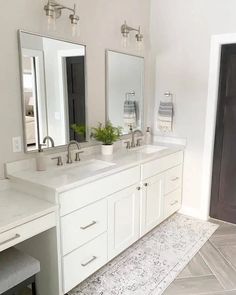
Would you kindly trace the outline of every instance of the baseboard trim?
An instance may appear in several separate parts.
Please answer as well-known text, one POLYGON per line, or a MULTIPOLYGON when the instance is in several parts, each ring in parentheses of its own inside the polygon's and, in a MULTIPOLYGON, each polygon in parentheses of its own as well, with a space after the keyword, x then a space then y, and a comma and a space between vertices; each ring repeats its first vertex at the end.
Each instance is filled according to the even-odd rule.
POLYGON ((201 211, 200 209, 198 210, 194 208, 185 206, 182 206, 180 210, 179 209, 179 213, 199 219, 203 220, 207 220, 206 215, 205 217, 202 213, 201 215, 201 211))

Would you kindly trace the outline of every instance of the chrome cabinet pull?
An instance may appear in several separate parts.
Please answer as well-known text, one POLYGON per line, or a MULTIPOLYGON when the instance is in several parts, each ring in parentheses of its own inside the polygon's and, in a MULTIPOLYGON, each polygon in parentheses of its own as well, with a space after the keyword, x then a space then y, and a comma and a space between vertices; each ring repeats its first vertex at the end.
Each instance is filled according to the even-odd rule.
POLYGON ((9 239, 2 242, 0 242, 0 246, 1 246, 14 240, 20 238, 20 235, 18 234, 17 233, 14 237, 10 238, 9 239))
POLYGON ((175 181, 179 180, 179 177, 174 177, 176 178, 171 179, 171 181, 175 181))
POLYGON ((96 255, 95 257, 94 255, 90 260, 85 263, 81 263, 81 266, 85 267, 86 266, 93 262, 93 261, 97 259, 96 255))
POLYGON ((91 223, 86 226, 82 227, 84 226, 79 227, 83 230, 88 229, 89 228, 97 223, 96 221, 92 221, 91 223))
POLYGON ((175 200, 174 202, 169 205, 173 206, 176 205, 178 202, 178 200, 175 200))

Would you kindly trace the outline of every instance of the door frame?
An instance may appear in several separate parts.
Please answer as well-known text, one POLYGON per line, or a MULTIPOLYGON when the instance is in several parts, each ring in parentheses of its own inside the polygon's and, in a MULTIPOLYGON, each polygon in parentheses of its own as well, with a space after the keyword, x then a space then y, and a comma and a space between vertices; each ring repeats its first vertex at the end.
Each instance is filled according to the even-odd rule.
POLYGON ((209 216, 210 211, 211 193, 212 177, 213 161, 214 148, 215 136, 216 123, 217 107, 218 100, 219 78, 220 73, 221 51, 223 45, 236 43, 236 34, 224 34, 220 35, 213 35, 211 39, 210 62, 209 67, 208 94, 206 112, 205 128, 204 141, 202 179, 202 190, 201 207, 200 218, 207 220, 209 216))

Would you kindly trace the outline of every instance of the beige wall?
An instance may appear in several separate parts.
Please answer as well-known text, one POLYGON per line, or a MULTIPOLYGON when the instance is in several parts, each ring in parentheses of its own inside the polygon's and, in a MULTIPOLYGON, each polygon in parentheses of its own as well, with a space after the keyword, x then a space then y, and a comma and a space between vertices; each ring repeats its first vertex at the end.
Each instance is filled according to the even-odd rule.
MULTIPOLYGON (((44 14, 43 7, 46 1, 38 0, 18 0, 16 1, 1 1, 0 12, 0 34, 1 38, 0 47, 0 142, 0 178, 4 178, 3 163, 8 161, 12 161, 26 157, 25 153, 12 153, 12 137, 22 135, 21 103, 17 33, 18 29, 49 35, 74 41, 87 45, 87 60, 89 124, 93 125, 100 121, 104 121, 105 117, 105 48, 124 51, 121 45, 120 25, 126 20, 132 26, 141 25, 146 39, 146 45, 144 54, 146 55, 146 90, 146 98, 150 97, 150 82, 148 67, 150 56, 146 54, 149 46, 149 0, 64 0, 64 4, 73 5, 74 2, 78 4, 78 10, 80 18, 80 36, 76 41, 72 38, 67 14, 58 19, 56 31, 47 32, 47 20, 44 14)), ((135 54, 137 53, 133 43, 133 48, 125 51, 135 54)))
MULTIPOLYGON (((156 101, 155 116, 160 98, 165 91, 170 89, 174 94, 175 109, 174 132, 170 135, 187 139, 187 146, 185 158, 183 203, 190 213, 197 215, 201 215, 201 185, 204 136, 205 126, 206 104, 208 92, 208 79, 210 48, 210 42, 211 36, 215 34, 236 33, 236 19, 235 14, 236 8, 236 4, 235 0, 164 0, 151 0, 151 27, 152 45, 153 53, 156 57, 156 101)), ((156 122, 156 115, 154 123, 157 135, 158 133, 156 122)))

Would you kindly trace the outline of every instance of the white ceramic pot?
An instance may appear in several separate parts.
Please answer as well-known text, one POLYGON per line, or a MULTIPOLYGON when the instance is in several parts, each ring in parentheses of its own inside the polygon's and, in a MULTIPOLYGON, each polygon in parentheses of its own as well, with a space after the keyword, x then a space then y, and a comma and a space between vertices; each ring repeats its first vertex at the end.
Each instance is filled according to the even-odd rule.
POLYGON ((113 153, 113 144, 111 145, 102 145, 101 148, 102 155, 112 155, 113 153))

